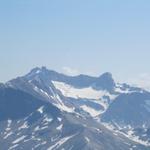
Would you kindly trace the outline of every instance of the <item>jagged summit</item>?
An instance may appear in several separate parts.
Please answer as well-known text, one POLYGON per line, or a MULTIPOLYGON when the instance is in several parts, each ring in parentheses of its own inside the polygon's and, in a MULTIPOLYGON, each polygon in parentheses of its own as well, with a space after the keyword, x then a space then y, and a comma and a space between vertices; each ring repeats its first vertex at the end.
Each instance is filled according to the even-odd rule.
POLYGON ((107 72, 98 77, 95 77, 87 75, 82 74, 75 76, 69 76, 61 73, 55 72, 57 71, 50 70, 43 66, 44 67, 37 67, 33 69, 26 75, 23 77, 26 78, 28 80, 34 80, 32 79, 41 80, 45 80, 46 82, 55 81, 66 82, 64 83, 70 84, 76 87, 84 87, 91 86, 95 88, 96 89, 100 89, 112 91, 115 86, 115 82, 113 78, 111 73, 107 72))
POLYGON ((31 76, 34 75, 42 73, 50 72, 50 70, 49 70, 44 66, 40 67, 36 67, 31 70, 27 75, 31 76))
POLYGON ((63 74, 61 74, 55 71, 47 69, 44 65, 43 67, 37 67, 32 69, 29 73, 24 76, 24 78, 27 78, 29 80, 33 80, 34 78, 47 79, 60 78, 60 76, 63 76, 63 74))
POLYGON ((106 72, 101 75, 100 76, 100 77, 113 78, 111 73, 110 72, 106 72))
POLYGON ((113 78, 111 73, 107 72, 98 77, 94 85, 95 85, 95 86, 98 90, 100 88, 101 90, 101 88, 105 90, 112 91, 113 90, 115 86, 115 82, 113 78))
MULTIPOLYGON (((45 66, 41 66, 43 67, 36 67, 32 69, 31 70, 27 75, 34 75, 32 74, 36 75, 34 74, 47 73, 54 73, 57 74, 55 73, 59 74, 67 76, 68 76, 70 75, 67 75, 63 73, 58 72, 54 70, 49 69, 45 66)), ((104 73, 98 77, 94 76, 96 77, 84 74, 80 74, 75 76, 70 76, 71 77, 75 77, 82 78, 86 77, 87 79, 88 77, 95 78, 106 78, 104 79, 108 78, 106 79, 110 78, 108 79, 113 79, 112 74, 109 72, 105 72, 107 73, 104 73)))
POLYGON ((107 73, 104 73, 100 76, 99 76, 98 80, 101 81, 102 81, 102 80, 107 82, 108 84, 108 82, 114 85, 115 84, 114 81, 112 74, 109 72, 105 72, 107 73))

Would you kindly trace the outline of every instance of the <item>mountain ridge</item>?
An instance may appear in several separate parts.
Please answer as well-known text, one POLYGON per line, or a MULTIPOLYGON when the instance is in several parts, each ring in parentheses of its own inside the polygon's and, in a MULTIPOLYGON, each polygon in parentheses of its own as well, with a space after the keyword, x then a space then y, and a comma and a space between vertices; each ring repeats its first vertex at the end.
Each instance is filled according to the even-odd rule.
MULTIPOLYGON (((3 108, 3 104, 7 103, 15 97, 17 101, 11 106, 15 107, 15 104, 18 104, 12 113, 16 114, 15 110, 22 107, 22 103, 27 103, 31 101, 31 106, 34 102, 39 108, 36 107, 31 113, 25 116, 27 120, 22 117, 19 119, 11 119, 12 123, 11 125, 9 117, 3 121, 0 121, 0 129, 1 133, 0 137, 5 137, 0 143, 8 149, 15 149, 23 147, 24 150, 27 146, 32 147, 36 150, 41 149, 46 150, 49 146, 49 149, 60 149, 64 148, 68 149, 73 146, 72 150, 85 149, 93 150, 101 149, 124 150, 128 149, 139 150, 147 150, 150 146, 150 137, 149 130, 150 126, 148 117, 150 114, 149 107, 150 93, 141 88, 133 87, 127 84, 116 83, 113 78, 111 73, 107 72, 98 77, 91 77, 86 75, 72 76, 68 76, 48 69, 44 67, 40 68, 38 67, 33 69, 25 75, 11 80, 0 86, 0 95, 3 95, 3 98, 0 98, 0 112, 3 108), (40 138, 41 140, 34 145, 32 138, 29 131, 32 131, 35 135, 36 139, 40 138), (142 117, 138 121, 134 120, 136 114, 142 117), (22 128, 22 133, 12 127, 14 126, 22 128), (75 137, 81 132, 82 139, 79 140, 75 137), (3 140, 7 140, 8 141, 7 145, 3 145, 3 140), (58 111, 60 115, 53 113, 53 109, 58 111), (12 91, 12 95, 7 91, 8 87, 12 91), (135 113, 135 116, 128 113, 133 113, 133 109, 135 113), (47 135, 49 130, 51 134, 50 137, 47 135), (134 97, 136 92, 140 96, 134 97), (30 145, 26 145, 26 141, 29 141, 30 145), (13 142, 12 137, 18 140, 13 142), (43 105, 37 105, 40 101, 43 105), (48 138, 51 138, 51 142, 48 142, 48 138), (23 99, 24 95, 29 98, 23 99), (45 132, 40 136, 38 133, 45 132), (18 139, 19 134, 23 135, 18 139), (5 96, 2 91, 6 91, 5 96), (56 136, 56 141, 52 139, 56 136), (141 100, 135 101, 140 97, 141 100), (7 124, 7 126, 3 126, 3 124, 7 124), (115 142, 111 142, 113 138, 115 142), (8 126, 11 126, 11 130, 8 126), (70 127, 74 127, 74 130, 70 127), (83 140, 83 143, 79 142, 83 140), (15 143, 11 144, 11 142, 15 143)), ((5 113, 7 114, 9 110, 5 109, 5 113)), ((26 111, 22 109, 22 113, 26 111)))

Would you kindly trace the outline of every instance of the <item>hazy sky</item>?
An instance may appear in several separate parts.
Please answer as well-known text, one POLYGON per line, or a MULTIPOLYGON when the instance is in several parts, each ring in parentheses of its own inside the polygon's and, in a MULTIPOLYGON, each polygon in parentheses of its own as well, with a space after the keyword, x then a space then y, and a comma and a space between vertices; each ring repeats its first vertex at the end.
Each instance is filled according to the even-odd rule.
POLYGON ((149 77, 150 71, 150 0, 71 0, 0 0, 0 66, 1 70, 0 77, 0 82, 4 82, 19 75, 22 75, 26 73, 32 68, 36 66, 47 66, 47 68, 56 70, 61 72, 74 73, 72 74, 85 73, 98 75, 106 71, 112 72, 115 78, 122 81, 140 77, 149 77))

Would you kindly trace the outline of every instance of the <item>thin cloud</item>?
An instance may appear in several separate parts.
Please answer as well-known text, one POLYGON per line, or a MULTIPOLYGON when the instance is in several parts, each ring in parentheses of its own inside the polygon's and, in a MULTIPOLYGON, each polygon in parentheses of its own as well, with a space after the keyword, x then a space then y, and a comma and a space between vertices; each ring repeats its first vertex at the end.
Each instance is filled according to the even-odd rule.
POLYGON ((145 73, 141 74, 138 76, 132 79, 129 79, 128 82, 133 85, 136 86, 143 88, 150 91, 150 74, 148 73, 145 73))
POLYGON ((72 76, 79 75, 81 73, 76 69, 75 69, 68 67, 63 67, 62 70, 64 74, 71 75, 72 76))

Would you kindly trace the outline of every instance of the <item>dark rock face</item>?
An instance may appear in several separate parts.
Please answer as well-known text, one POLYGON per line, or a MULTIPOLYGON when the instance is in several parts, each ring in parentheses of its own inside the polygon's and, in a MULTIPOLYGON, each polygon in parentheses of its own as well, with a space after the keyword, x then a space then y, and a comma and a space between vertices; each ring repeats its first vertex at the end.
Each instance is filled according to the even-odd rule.
POLYGON ((133 127, 140 126, 144 126, 142 125, 149 126, 150 126, 150 119, 148 119, 148 116, 150 116, 150 93, 132 93, 130 94, 123 94, 117 97, 107 110, 102 116, 102 121, 109 122, 115 122, 121 125, 123 124, 128 125, 135 126, 133 127))
POLYGON ((10 88, 1 88, 0 91, 0 121, 11 119, 13 120, 18 119, 25 117, 26 117, 31 114, 31 113, 35 111, 40 107, 44 106, 54 115, 58 115, 56 114, 60 113, 58 109, 53 106, 49 103, 46 103, 41 100, 38 99, 26 93, 19 90, 17 90, 10 88))
POLYGON ((97 79, 94 84, 94 86, 96 89, 100 89, 109 91, 113 91, 115 87, 115 83, 112 77, 112 74, 107 72, 108 73, 105 73, 98 78, 97 79))

